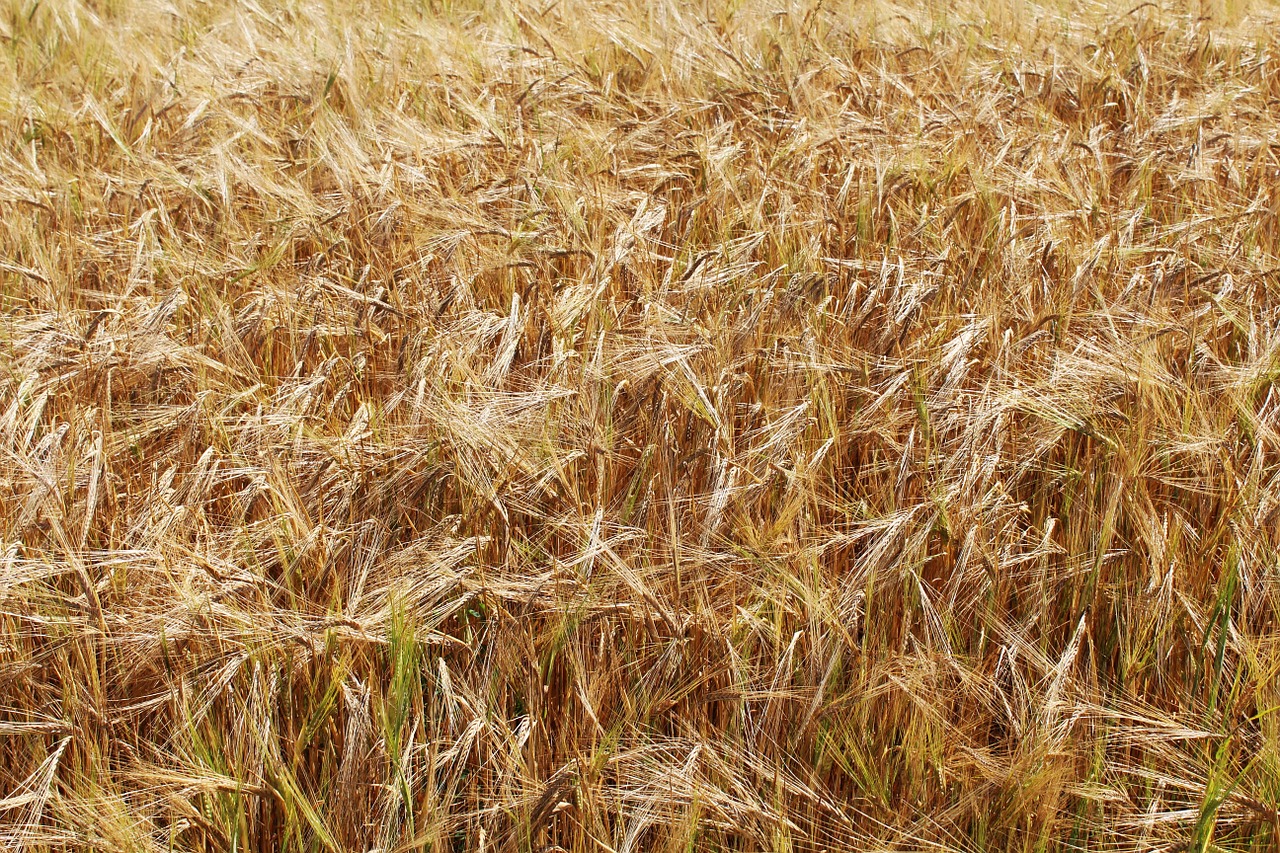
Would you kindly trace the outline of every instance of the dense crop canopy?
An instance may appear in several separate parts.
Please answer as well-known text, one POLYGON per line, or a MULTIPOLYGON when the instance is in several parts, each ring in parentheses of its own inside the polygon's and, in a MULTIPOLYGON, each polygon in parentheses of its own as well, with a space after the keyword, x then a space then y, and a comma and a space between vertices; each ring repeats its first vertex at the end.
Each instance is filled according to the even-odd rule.
POLYGON ((5 0, 0 18, 0 835, 11 848, 102 851, 1271 850, 1280 842, 1280 394, 1280 25, 1267 5, 939 3, 632 0, 357 1, 5 0))

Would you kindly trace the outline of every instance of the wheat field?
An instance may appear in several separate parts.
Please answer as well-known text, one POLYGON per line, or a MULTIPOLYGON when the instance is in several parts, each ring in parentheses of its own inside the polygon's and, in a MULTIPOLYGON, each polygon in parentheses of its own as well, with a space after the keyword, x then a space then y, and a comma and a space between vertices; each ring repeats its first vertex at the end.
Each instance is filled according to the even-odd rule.
POLYGON ((1161 851, 1266 851, 1280 842, 1280 9, 1267 3, 762 0, 4 0, 0 24, 0 842, 17 851, 1161 851))

